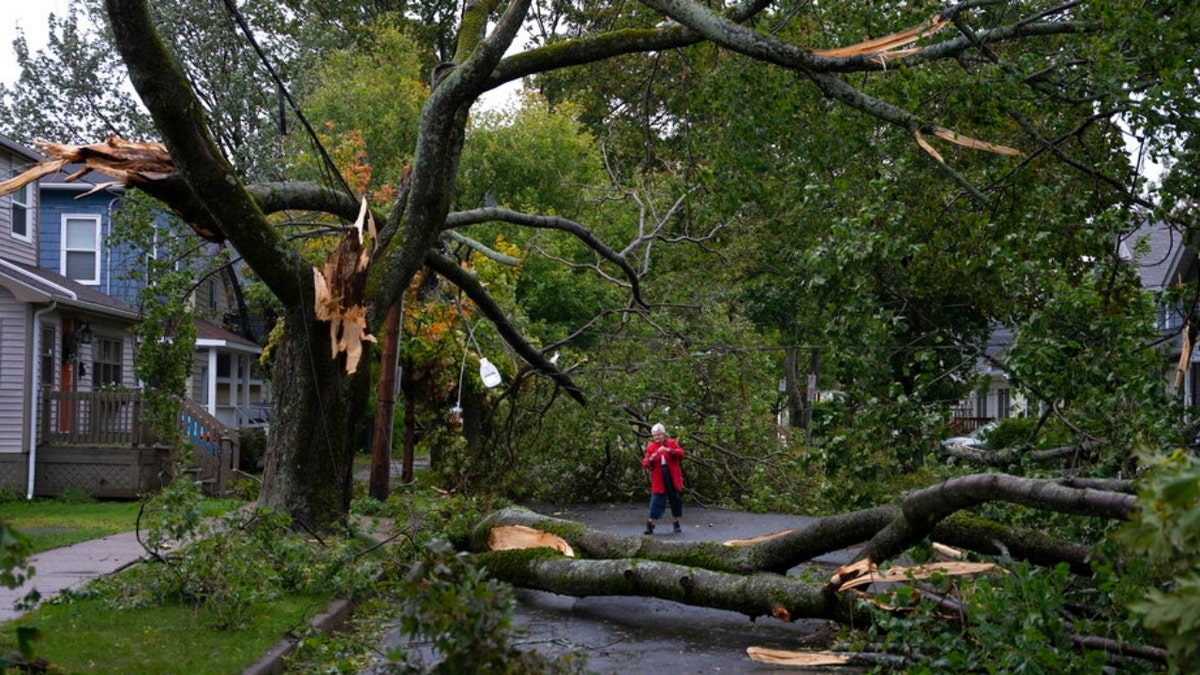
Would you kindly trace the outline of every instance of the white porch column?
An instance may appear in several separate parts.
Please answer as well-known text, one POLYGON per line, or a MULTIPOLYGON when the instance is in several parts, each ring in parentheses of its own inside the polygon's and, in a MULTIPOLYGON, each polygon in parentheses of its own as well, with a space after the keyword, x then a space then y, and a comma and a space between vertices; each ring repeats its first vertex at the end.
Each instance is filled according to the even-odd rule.
POLYGON ((250 390, 252 357, 249 355, 239 355, 239 364, 242 368, 241 378, 242 392, 240 399, 240 405, 248 406, 250 403, 250 390))
POLYGON ((208 351, 208 371, 207 392, 207 411, 215 417, 217 414, 217 350, 211 347, 208 351))

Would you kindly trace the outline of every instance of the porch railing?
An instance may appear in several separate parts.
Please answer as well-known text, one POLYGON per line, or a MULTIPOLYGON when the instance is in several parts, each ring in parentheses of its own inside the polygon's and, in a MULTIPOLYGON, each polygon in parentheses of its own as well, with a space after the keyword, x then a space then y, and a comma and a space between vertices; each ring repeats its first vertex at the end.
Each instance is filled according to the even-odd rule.
POLYGON ((956 434, 963 435, 970 433, 990 422, 994 421, 994 418, 977 416, 973 410, 969 409, 955 409, 952 413, 952 417, 948 425, 951 431, 956 434))
POLYGON ((119 446, 129 447, 152 444, 155 440, 152 433, 142 422, 142 393, 135 391, 105 392, 74 392, 44 391, 41 400, 41 432, 39 437, 43 443, 54 445, 119 446))
MULTIPOLYGON (((41 397, 39 442, 46 446, 92 448, 153 446, 160 440, 142 420, 143 399, 140 391, 104 392, 74 392, 44 391, 41 397)), ((234 429, 226 426, 200 406, 184 399, 180 404, 178 422, 194 448, 195 468, 190 471, 211 493, 222 495, 239 466, 239 433, 234 429)))
POLYGON ((213 494, 224 495, 229 481, 235 476, 239 466, 240 442, 239 434, 236 430, 226 426, 219 420, 193 401, 182 400, 179 419, 185 433, 192 442, 196 466, 196 478, 204 483, 206 490, 213 494))

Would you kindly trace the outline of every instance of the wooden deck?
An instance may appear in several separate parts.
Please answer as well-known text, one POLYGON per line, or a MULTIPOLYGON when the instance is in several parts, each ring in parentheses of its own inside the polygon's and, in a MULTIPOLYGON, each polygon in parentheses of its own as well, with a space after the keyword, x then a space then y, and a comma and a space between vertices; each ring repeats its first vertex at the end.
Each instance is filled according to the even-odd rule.
MULTIPOLYGON (((57 496, 69 489, 80 490, 95 497, 132 499, 161 487, 171 479, 173 446, 160 441, 142 419, 143 399, 140 391, 104 392, 63 392, 47 391, 42 394, 35 491, 38 496, 57 496)), ((210 494, 224 495, 238 467, 239 438, 236 431, 225 426, 191 401, 181 401, 179 422, 193 449, 191 478, 200 481, 210 494)))

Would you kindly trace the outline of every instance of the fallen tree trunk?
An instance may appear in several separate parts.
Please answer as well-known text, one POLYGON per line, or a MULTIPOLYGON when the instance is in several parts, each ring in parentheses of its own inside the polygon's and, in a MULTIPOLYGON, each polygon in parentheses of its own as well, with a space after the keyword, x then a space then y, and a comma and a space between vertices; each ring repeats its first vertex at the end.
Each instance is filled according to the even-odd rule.
POLYGON ((1001 474, 981 474, 955 479, 909 494, 898 507, 890 505, 822 518, 793 529, 739 542, 681 542, 615 534, 517 507, 497 511, 479 523, 471 535, 471 549, 482 554, 490 573, 514 585, 580 597, 592 595, 623 595, 655 597, 687 604, 731 610, 753 617, 768 614, 786 620, 813 618, 849 622, 854 618, 853 601, 837 590, 844 580, 837 575, 825 584, 805 583, 783 575, 790 569, 825 554, 867 542, 857 557, 867 570, 896 557, 927 537, 961 548, 1031 560, 1045 566, 1067 561, 1077 573, 1088 573, 1088 547, 969 518, 951 518, 957 511, 991 501, 1002 501, 1045 510, 1092 517, 1122 519, 1132 512, 1135 497, 1128 493, 1069 486, 1053 481, 1028 479, 1001 474), (521 525, 560 536, 581 559, 568 559, 544 549, 489 552, 489 537, 495 527, 521 525))
POLYGON ((599 559, 634 558, 700 566, 710 570, 734 573, 772 572, 780 574, 815 557, 864 542, 900 515, 896 507, 887 506, 824 518, 804 527, 775 534, 753 545, 729 546, 715 542, 676 542, 638 536, 621 535, 591 528, 579 523, 542 515, 520 507, 510 507, 491 514, 476 527, 470 544, 474 551, 486 551, 489 530, 501 525, 525 525, 563 537, 584 558, 599 559))
POLYGON ((1091 575, 1090 562, 1099 556, 1089 547, 1078 543, 1056 539, 1040 531, 1017 530, 992 522, 969 518, 957 514, 935 525, 928 536, 933 541, 985 555, 1000 556, 1029 562, 1042 567, 1052 567, 1060 563, 1066 563, 1074 574, 1091 575))
POLYGON ((1078 445, 1064 446, 1042 450, 1032 450, 1022 447, 993 450, 963 445, 943 447, 941 452, 946 456, 987 466, 1004 469, 1009 468, 1023 462, 1038 464, 1047 463, 1068 458, 1077 458, 1081 455, 1085 455, 1099 447, 1099 443, 1085 443, 1078 445))
MULTIPOLYGON (((617 534, 592 528, 577 522, 546 516, 521 507, 510 507, 491 514, 477 525, 471 540, 471 550, 478 552, 488 550, 488 535, 494 527, 514 525, 530 527, 562 537, 585 559, 633 558, 700 566, 710 570, 731 573, 771 572, 782 574, 819 556, 861 544, 870 539, 902 516, 900 507, 887 506, 822 518, 794 529, 766 535, 736 546, 713 542, 683 542, 617 534)), ((1088 574, 1089 547, 1054 539, 1042 533, 1011 529, 996 523, 970 518, 949 518, 935 525, 929 534, 932 540, 987 555, 1002 555, 1044 566, 1067 562, 1075 573, 1088 574)))
POLYGON ((860 555, 877 563, 892 559, 928 536, 936 525, 958 511, 992 501, 1006 502, 1043 510, 1089 517, 1125 520, 1133 513, 1136 498, 1131 494, 1065 486, 1051 481, 988 473, 952 479, 940 484, 911 493, 902 502, 901 515, 873 537, 860 555))
MULTIPOLYGON (((854 624, 854 596, 825 591, 823 583, 803 582, 795 578, 765 573, 744 575, 710 571, 699 567, 629 558, 604 560, 578 560, 567 558, 544 549, 495 551, 481 554, 480 560, 490 575, 516 586, 578 597, 599 596, 635 596, 660 598, 698 607, 716 608, 740 613, 752 618, 769 615, 784 622, 804 618, 828 619, 848 624, 854 624)), ((858 617, 861 623, 868 618, 864 612, 858 617)))

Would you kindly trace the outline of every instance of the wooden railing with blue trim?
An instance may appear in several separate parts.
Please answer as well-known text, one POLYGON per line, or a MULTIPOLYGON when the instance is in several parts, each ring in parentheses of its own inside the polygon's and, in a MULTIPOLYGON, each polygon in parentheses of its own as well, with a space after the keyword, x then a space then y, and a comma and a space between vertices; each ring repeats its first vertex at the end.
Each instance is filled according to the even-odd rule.
POLYGON ((237 430, 227 426, 193 401, 185 400, 181 402, 179 420, 194 449, 196 476, 207 492, 219 496, 225 496, 229 482, 237 473, 239 465, 240 439, 237 430))

